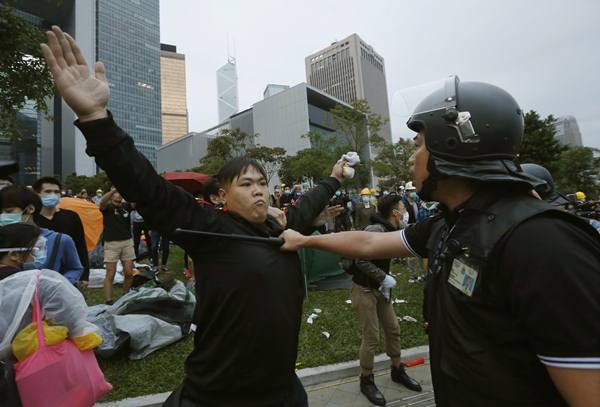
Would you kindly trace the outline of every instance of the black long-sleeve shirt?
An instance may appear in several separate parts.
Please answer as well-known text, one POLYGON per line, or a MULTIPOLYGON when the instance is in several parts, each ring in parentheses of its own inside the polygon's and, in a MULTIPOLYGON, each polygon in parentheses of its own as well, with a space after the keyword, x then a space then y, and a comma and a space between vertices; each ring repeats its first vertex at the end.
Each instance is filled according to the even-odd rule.
MULTIPOLYGON (((197 326, 193 350, 186 362, 184 384, 186 393, 201 405, 254 406, 277 405, 289 394, 293 382, 304 291, 304 281, 297 253, 283 252, 276 246, 223 239, 199 239, 173 233, 177 227, 213 232, 241 234, 266 237, 280 235, 282 228, 272 216, 261 224, 250 223, 234 212, 226 211, 221 212, 199 205, 190 194, 166 181, 158 175, 144 156, 135 149, 133 141, 109 118, 86 123, 75 122, 87 139, 87 151, 106 172, 111 181, 128 201, 136 202, 139 210, 150 227, 163 233, 190 254, 195 264, 197 305, 194 322, 197 326)), ((306 234, 312 230, 312 222, 324 208, 340 184, 335 178, 327 178, 304 196, 288 214, 288 227, 306 234)))
POLYGON ((49 219, 39 213, 34 214, 34 221, 39 226, 56 232, 63 233, 71 237, 74 242, 80 261, 84 269, 80 279, 86 282, 89 278, 89 260, 87 248, 85 240, 83 225, 79 216, 76 212, 66 209, 61 209, 53 215, 52 219, 49 219))

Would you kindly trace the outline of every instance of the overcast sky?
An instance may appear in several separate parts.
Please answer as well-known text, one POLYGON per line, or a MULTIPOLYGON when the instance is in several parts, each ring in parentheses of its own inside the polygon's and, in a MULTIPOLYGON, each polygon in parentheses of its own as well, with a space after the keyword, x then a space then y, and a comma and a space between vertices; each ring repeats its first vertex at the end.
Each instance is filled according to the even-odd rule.
MULTIPOLYGON (((458 0, 452 1, 406 0, 318 0, 289 1, 275 0, 234 1, 230 0, 162 0, 161 5, 161 42, 177 45, 178 52, 186 54, 187 91, 190 131, 201 131, 218 123, 216 70, 226 62, 228 37, 234 42, 238 68, 240 111, 262 99, 262 92, 268 83, 295 85, 306 80, 303 57, 355 32, 385 58, 389 103, 399 91, 455 74, 463 80, 486 81, 502 87, 511 93, 526 111, 533 109, 544 115, 574 115, 578 121, 585 145, 600 148, 600 0, 556 0, 458 0)), ((394 138, 409 136, 402 110, 392 106, 391 122, 394 138)))

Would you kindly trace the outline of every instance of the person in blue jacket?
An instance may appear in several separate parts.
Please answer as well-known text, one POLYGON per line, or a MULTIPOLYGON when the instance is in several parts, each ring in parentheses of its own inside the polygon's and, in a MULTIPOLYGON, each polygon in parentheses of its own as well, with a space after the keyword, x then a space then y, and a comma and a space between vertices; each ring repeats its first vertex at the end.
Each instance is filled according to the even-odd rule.
MULTIPOLYGON (((40 239, 40 252, 46 254, 37 257, 33 262, 25 264, 24 269, 51 269, 61 274, 73 284, 77 284, 83 272, 83 267, 80 261, 74 242, 70 236, 43 228, 40 228, 42 239, 40 239)), ((35 224, 33 220, 33 214, 41 208, 41 201, 38 195, 27 187, 14 185, 0 190, 0 226, 21 222, 35 224)))

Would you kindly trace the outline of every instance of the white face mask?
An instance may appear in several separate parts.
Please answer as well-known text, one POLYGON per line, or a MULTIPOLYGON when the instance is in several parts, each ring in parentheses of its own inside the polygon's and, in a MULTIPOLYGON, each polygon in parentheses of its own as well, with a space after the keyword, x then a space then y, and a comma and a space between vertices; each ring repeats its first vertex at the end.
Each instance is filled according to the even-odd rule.
POLYGON ((409 216, 408 212, 404 212, 403 217, 403 221, 404 223, 408 223, 409 221, 409 216))

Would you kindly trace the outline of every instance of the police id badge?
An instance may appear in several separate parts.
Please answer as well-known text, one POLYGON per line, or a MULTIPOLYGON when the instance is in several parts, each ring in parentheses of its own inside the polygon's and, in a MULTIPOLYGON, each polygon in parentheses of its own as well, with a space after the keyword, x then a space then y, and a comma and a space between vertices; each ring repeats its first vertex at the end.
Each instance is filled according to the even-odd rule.
POLYGON ((467 296, 471 297, 474 291, 476 282, 478 275, 478 271, 465 263, 458 259, 454 259, 452 265, 448 280, 449 283, 467 296))

